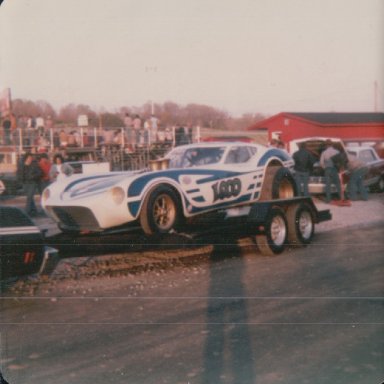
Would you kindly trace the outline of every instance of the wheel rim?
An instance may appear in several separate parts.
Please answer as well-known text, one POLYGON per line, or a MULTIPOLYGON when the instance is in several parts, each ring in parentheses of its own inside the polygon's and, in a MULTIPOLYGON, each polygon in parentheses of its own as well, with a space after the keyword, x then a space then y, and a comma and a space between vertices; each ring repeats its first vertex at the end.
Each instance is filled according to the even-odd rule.
POLYGON ((291 182, 289 180, 285 179, 283 180, 282 180, 279 186, 279 198, 285 199, 287 198, 291 198, 295 196, 295 192, 291 182))
POLYGON ((286 238, 287 229, 286 226, 284 219, 280 215, 273 217, 271 224, 270 235, 271 233, 271 239, 275 245, 279 246, 283 245, 286 238))
POLYGON ((156 225, 159 229, 164 230, 169 229, 173 224, 175 220, 176 216, 176 208, 174 203, 171 197, 165 194, 158 196, 154 203, 153 210, 153 218, 156 225))
POLYGON ((313 223, 311 214, 307 211, 303 211, 300 215, 298 222, 298 228, 300 233, 303 238, 303 239, 307 240, 311 237, 313 229, 313 223))

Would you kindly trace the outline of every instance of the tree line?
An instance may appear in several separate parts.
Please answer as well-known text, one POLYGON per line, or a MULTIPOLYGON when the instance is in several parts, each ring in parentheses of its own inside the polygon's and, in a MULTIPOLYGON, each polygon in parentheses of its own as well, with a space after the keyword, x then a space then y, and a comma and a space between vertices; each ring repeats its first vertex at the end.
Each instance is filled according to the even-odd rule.
POLYGON ((43 100, 35 101, 20 99, 16 99, 12 101, 12 110, 16 117, 25 116, 30 116, 34 117, 41 116, 46 118, 50 116, 56 125, 71 126, 77 126, 77 119, 79 115, 87 115, 90 126, 100 126, 111 128, 122 127, 125 114, 138 115, 144 119, 150 117, 153 108, 154 114, 159 120, 161 125, 165 127, 169 126, 188 125, 206 127, 214 129, 227 130, 243 130, 256 122, 267 117, 260 113, 252 114, 244 114, 240 117, 232 117, 228 112, 206 105, 192 103, 185 106, 169 101, 162 104, 153 104, 147 103, 139 107, 121 107, 112 111, 104 110, 97 112, 88 105, 71 103, 61 107, 58 111, 49 103, 43 100))

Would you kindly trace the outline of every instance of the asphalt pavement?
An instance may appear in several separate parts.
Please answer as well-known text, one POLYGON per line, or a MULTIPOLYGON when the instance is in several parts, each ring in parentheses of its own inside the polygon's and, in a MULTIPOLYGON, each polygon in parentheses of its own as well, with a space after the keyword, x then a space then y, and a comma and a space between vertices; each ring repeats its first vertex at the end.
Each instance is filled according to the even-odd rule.
POLYGON ((341 229, 319 233, 314 242, 306 248, 293 249, 277 257, 255 257, 254 253, 242 254, 238 248, 233 248, 224 257, 222 245, 213 247, 208 259, 196 265, 148 270, 142 273, 117 276, 97 276, 87 279, 62 280, 52 286, 41 284, 33 295, 9 294, 1 300, 0 366, 6 379, 12 384, 105 384, 324 384, 369 384, 382 382, 384 373, 382 340, 383 330, 383 248, 382 226, 371 225, 346 231, 341 229))

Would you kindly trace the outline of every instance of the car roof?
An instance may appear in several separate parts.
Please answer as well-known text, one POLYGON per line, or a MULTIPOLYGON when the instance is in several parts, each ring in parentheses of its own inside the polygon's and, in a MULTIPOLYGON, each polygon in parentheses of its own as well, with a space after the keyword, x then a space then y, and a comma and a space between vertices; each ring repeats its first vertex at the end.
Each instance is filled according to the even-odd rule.
POLYGON ((350 150, 357 151, 367 150, 371 149, 369 150, 374 150, 374 148, 370 146, 347 146, 346 149, 348 151, 350 150))
POLYGON ((291 140, 291 143, 296 143, 306 141, 322 141, 331 140, 335 142, 341 142, 343 141, 339 138, 331 137, 326 137, 315 136, 311 137, 307 137, 291 140))
POLYGON ((235 145, 236 146, 247 146, 264 147, 266 147, 261 144, 253 143, 242 142, 240 141, 235 141, 231 142, 204 142, 189 144, 184 145, 176 147, 173 149, 180 148, 195 148, 208 147, 206 148, 215 147, 230 147, 235 145))

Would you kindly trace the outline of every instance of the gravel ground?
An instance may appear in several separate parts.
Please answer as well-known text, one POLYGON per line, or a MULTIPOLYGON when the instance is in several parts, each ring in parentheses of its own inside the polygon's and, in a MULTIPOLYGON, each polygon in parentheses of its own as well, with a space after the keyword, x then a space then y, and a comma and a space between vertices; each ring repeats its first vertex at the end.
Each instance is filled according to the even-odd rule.
POLYGON ((318 224, 316 227, 316 232, 318 233, 346 227, 352 227, 365 226, 374 223, 379 223, 384 224, 384 194, 371 193, 368 201, 352 201, 350 206, 338 206, 331 204, 327 204, 320 200, 321 199, 314 198, 315 204, 319 210, 330 209, 332 214, 332 220, 318 224))

